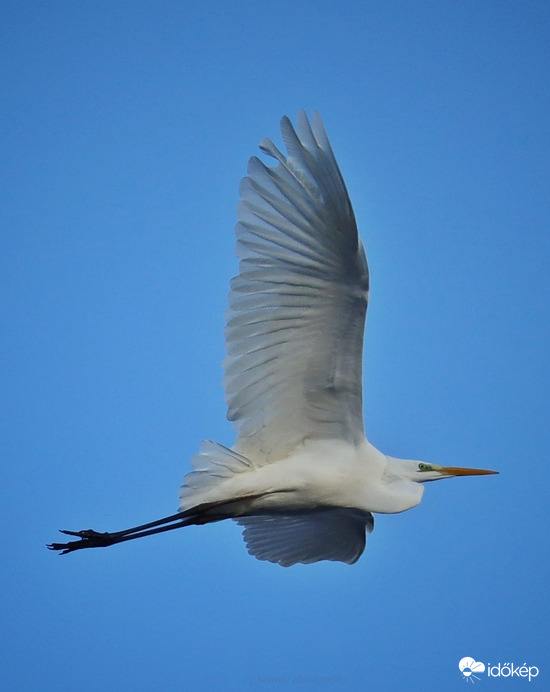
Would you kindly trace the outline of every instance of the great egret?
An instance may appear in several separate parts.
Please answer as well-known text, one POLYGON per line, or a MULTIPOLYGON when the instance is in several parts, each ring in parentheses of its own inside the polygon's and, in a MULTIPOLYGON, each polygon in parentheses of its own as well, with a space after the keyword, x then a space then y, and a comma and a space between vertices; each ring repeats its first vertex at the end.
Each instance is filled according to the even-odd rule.
POLYGON ((236 232, 239 273, 231 282, 226 331, 225 387, 229 418, 233 423, 238 436, 234 448, 204 440, 180 491, 180 512, 150 523, 117 532, 63 531, 79 540, 48 545, 63 554, 83 548, 100 547, 190 525, 199 525, 231 518, 244 527, 244 538, 251 555, 285 566, 331 560, 354 564, 365 550, 366 532, 373 530, 373 513, 398 513, 420 504, 425 482, 456 476, 491 474, 495 471, 439 466, 421 461, 394 458, 380 452, 365 439, 362 412, 362 344, 369 289, 368 265, 347 191, 319 114, 309 121, 304 111, 298 116, 297 133, 286 116, 280 121, 287 157, 265 138, 259 148, 279 163, 270 168, 254 157, 249 160, 248 175, 241 183, 236 232))

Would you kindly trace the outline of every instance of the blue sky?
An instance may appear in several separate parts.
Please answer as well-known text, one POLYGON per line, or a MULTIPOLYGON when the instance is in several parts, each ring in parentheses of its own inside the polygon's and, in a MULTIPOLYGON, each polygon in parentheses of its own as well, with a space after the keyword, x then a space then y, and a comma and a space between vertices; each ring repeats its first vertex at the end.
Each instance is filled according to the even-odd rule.
POLYGON ((1 12, 1 209, 2 504, 2 690, 29 690, 341 690, 466 689, 457 664, 465 655, 492 664, 510 662, 540 667, 537 680, 484 678, 478 689, 547 685, 548 583, 549 259, 550 4, 541 0, 414 0, 330 2, 6 2, 1 12), (239 181, 264 135, 279 143, 279 118, 320 110, 348 186, 369 259, 372 282, 365 351, 365 420, 369 439, 386 453, 441 463, 498 469, 501 475, 428 484, 421 507, 398 516, 379 516, 362 560, 353 566, 327 563, 285 569, 248 557, 235 524, 196 527, 107 549, 59 557, 44 549, 60 528, 118 529, 174 512, 179 484, 202 438, 233 443, 222 391, 223 328, 229 279, 236 271, 233 233, 239 181))

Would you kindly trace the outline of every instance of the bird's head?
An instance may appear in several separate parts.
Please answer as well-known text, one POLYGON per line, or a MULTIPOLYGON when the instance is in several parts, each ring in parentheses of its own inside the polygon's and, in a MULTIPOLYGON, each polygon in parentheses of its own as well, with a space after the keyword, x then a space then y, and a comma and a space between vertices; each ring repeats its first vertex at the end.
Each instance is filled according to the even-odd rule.
POLYGON ((454 477, 459 476, 471 476, 496 474, 499 472, 490 470, 471 468, 466 468, 450 466, 439 466, 435 464, 414 461, 409 463, 412 465, 409 467, 412 474, 411 480, 418 482, 425 482, 454 477))

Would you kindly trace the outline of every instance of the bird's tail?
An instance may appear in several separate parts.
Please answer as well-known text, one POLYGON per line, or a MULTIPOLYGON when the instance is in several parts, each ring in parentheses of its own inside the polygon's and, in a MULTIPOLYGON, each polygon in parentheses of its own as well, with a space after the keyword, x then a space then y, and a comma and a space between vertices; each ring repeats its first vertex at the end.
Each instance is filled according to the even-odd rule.
POLYGON ((238 474, 251 470, 255 468, 250 460, 237 452, 213 441, 207 440, 201 442, 200 449, 198 453, 192 457, 191 462, 194 469, 184 477, 184 481, 179 493, 180 503, 180 512, 187 512, 198 504, 208 503, 213 497, 221 484, 238 474))

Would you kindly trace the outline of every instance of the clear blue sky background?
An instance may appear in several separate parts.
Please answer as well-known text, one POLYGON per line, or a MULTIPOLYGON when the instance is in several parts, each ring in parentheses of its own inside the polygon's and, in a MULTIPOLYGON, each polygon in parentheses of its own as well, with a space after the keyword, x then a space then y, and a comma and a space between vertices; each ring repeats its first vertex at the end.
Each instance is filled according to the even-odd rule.
POLYGON ((2 331, 1 498, 2 691, 285 690, 465 690, 457 665, 464 655, 483 662, 537 665, 541 672, 537 681, 484 679, 478 689, 548 685, 548 487, 550 252, 549 138, 550 122, 550 4, 544 0, 448 0, 224 2, 4 2, 0 11, 1 130, 0 239, 2 331), (365 419, 370 440, 391 455, 499 469, 501 475, 429 484, 421 507, 400 516, 379 516, 364 557, 354 566, 327 563, 285 569, 248 557, 237 526, 230 523, 175 532, 125 545, 60 557, 44 549, 59 528, 113 530, 176 511, 178 486, 202 437, 233 443, 221 388, 224 314, 229 279, 236 271, 233 231, 240 178, 264 135, 279 143, 279 119, 303 108, 321 112, 348 185, 369 258, 373 285, 365 351, 365 419))

